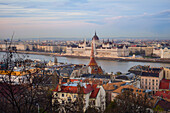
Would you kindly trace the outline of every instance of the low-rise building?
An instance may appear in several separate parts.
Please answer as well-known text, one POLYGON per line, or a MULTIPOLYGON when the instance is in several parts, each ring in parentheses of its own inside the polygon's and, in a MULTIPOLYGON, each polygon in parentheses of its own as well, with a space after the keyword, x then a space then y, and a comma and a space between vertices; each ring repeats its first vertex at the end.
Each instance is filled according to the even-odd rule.
POLYGON ((118 88, 111 93, 111 102, 112 100, 113 102, 117 95, 118 95, 125 91, 130 91, 137 95, 137 96, 140 95, 144 96, 145 95, 152 95, 152 92, 151 91, 138 88, 137 88, 132 85, 126 85, 122 86, 118 88))
POLYGON ((161 58, 170 58, 170 48, 166 47, 161 47, 163 48, 154 48, 153 50, 153 54, 154 54, 160 57, 161 58))
POLYGON ((19 68, 15 67, 13 71, 10 71, 0 70, 0 82, 2 82, 7 83, 11 81, 13 84, 20 84, 27 83, 31 83, 33 78, 31 75, 37 72, 35 71, 38 69, 31 67, 26 71, 22 71, 24 70, 21 68, 19 68))
POLYGON ((170 58, 170 48, 164 47, 166 48, 162 48, 160 49, 161 53, 161 56, 159 57, 164 58, 170 58))
POLYGON ((107 98, 106 97, 107 102, 111 102, 111 95, 113 91, 120 87, 127 84, 125 83, 127 82, 113 82, 115 83, 111 83, 103 84, 103 87, 106 92, 106 96, 107 98))
POLYGON ((164 70, 164 78, 170 80, 170 67, 165 67, 164 70))
POLYGON ((142 89, 155 91, 155 93, 158 89, 159 91, 159 84, 161 79, 162 81, 163 77, 163 70, 160 68, 150 68, 150 70, 148 71, 142 72, 141 76, 140 77, 141 79, 140 84, 142 89))
POLYGON ((59 83, 56 88, 53 92, 54 99, 53 97, 52 103, 56 102, 55 101, 55 99, 59 99, 57 100, 62 104, 66 103, 67 102, 72 102, 76 101, 77 98, 79 94, 81 94, 83 95, 84 111, 90 106, 90 105, 95 107, 101 109, 101 111, 104 111, 106 106, 105 103, 105 92, 103 88, 101 87, 97 87, 97 85, 92 85, 88 83, 84 83, 77 81, 73 81, 75 82, 68 82, 64 84, 59 83))
POLYGON ((147 56, 151 56, 153 53, 153 47, 149 47, 135 46, 130 46, 132 47, 127 47, 129 48, 129 52, 135 54, 136 53, 137 54, 141 54, 147 56))

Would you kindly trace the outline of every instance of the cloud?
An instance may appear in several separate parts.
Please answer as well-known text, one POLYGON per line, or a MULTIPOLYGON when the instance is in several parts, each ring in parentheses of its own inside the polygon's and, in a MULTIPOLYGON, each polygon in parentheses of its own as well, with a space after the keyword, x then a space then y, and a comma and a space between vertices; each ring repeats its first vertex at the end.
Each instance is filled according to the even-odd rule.
POLYGON ((166 10, 152 15, 150 16, 154 18, 165 19, 170 20, 170 10, 166 10))
POLYGON ((85 21, 86 23, 90 23, 100 25, 102 25, 106 23, 102 21, 85 21))
POLYGON ((67 13, 67 15, 72 16, 76 16, 87 15, 87 13, 74 12, 69 12, 71 13, 67 13))
MULTIPOLYGON (((22 26, 23 30, 28 27, 29 29, 32 26, 36 25, 40 30, 44 27, 52 30, 52 28, 60 29, 62 26, 64 30, 65 29, 69 29, 70 33, 75 28, 75 24, 77 26, 76 30, 82 29, 84 26, 86 31, 90 32, 89 27, 92 31, 96 27, 106 34, 107 33, 112 33, 113 31, 117 31, 114 35, 120 35, 117 33, 123 34, 127 34, 135 32, 140 34, 143 30, 147 35, 151 30, 153 33, 160 28, 159 27, 170 30, 168 26, 170 15, 169 5, 170 1, 168 0, 149 0, 151 1, 145 0, 91 0, 38 0, 0 0, 0 29, 8 28, 7 30, 13 27, 17 28, 22 26), (158 27, 154 32, 153 27, 158 27)), ((26 33, 29 30, 27 29, 26 33)), ((0 33, 3 33, 2 30, 0 33)))

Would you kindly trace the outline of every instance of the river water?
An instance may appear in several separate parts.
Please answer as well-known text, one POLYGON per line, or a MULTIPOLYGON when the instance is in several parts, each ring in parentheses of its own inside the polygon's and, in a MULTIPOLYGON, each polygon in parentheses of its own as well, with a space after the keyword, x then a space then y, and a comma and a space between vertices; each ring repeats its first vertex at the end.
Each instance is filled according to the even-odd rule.
MULTIPOLYGON (((96 60, 99 66, 101 66, 104 71, 110 73, 110 72, 114 72, 114 73, 118 71, 124 72, 122 73, 128 72, 128 70, 132 67, 136 65, 150 65, 152 67, 169 67, 170 65, 170 64, 166 63, 159 63, 143 62, 137 62, 127 61, 129 62, 122 61, 118 61, 102 60, 96 60)), ((69 65, 69 63, 76 64, 85 64, 87 65, 89 63, 90 59, 73 58, 67 57, 57 57, 58 62, 68 63, 69 65)), ((34 55, 30 54, 28 55, 24 55, 29 57, 26 58, 34 59, 38 59, 44 61, 44 60, 47 61, 54 61, 54 57, 52 56, 38 55, 34 55)), ((2 52, 0 52, 0 59, 2 59, 2 56, 5 54, 2 52)))

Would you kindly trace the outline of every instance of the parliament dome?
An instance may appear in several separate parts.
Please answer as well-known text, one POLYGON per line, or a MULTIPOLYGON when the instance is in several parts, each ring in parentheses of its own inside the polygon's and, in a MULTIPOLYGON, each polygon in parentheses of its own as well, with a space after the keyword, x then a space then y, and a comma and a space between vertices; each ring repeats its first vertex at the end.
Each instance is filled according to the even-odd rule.
POLYGON ((95 34, 92 39, 93 40, 99 40, 98 36, 96 35, 96 31, 95 34))

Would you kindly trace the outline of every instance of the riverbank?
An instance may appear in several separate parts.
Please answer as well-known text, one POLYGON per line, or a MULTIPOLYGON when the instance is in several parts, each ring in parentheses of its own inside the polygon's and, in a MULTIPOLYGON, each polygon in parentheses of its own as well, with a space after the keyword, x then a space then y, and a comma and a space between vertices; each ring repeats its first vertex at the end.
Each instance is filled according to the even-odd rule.
MULTIPOLYGON (((141 59, 142 58, 138 59, 140 58, 134 58, 122 57, 118 58, 104 57, 95 57, 96 59, 103 60, 110 60, 115 61, 113 60, 118 61, 126 61, 141 62, 146 62, 161 63, 170 63, 170 59, 159 59, 161 58, 155 59, 150 59, 152 58, 148 59, 143 59, 145 58, 141 59)), ((80 58, 90 58, 87 56, 82 56, 68 55, 61 55, 65 57, 80 58)))
MULTIPOLYGON (((170 63, 170 59, 166 59, 156 58, 157 59, 153 58, 139 58, 123 57, 115 57, 117 58, 111 57, 96 57, 96 59, 103 60, 119 61, 126 61, 141 62, 146 62, 161 63, 170 63)), ((91 57, 87 56, 83 56, 69 55, 56 53, 40 52, 24 51, 17 51, 18 53, 23 54, 29 54, 40 55, 53 56, 64 57, 79 58, 89 59, 91 57)), ((5 51, 0 51, 3 52, 5 51)))

